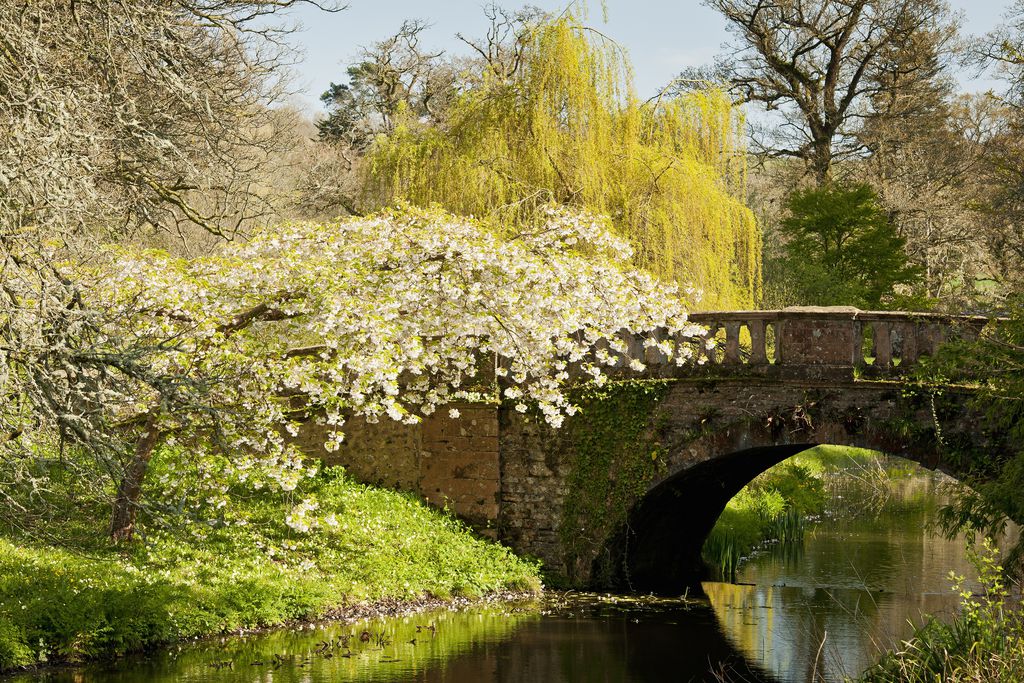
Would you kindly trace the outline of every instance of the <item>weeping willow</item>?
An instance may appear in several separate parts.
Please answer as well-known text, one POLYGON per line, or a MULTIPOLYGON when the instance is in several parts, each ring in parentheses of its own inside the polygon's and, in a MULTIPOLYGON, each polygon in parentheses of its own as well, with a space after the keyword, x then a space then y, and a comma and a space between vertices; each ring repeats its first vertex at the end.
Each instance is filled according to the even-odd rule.
POLYGON ((743 203, 746 169, 741 117, 722 91, 712 88, 643 103, 635 97, 630 66, 615 44, 589 31, 570 15, 536 26, 518 72, 502 81, 486 72, 454 102, 444 126, 426 126, 408 115, 373 147, 365 187, 381 203, 403 200, 418 205, 439 204, 451 212, 487 218, 513 232, 538 220, 544 206, 554 202, 610 216, 616 229, 634 244, 637 265, 703 292, 700 309, 750 308, 757 302, 760 284, 760 238, 752 213, 743 203))

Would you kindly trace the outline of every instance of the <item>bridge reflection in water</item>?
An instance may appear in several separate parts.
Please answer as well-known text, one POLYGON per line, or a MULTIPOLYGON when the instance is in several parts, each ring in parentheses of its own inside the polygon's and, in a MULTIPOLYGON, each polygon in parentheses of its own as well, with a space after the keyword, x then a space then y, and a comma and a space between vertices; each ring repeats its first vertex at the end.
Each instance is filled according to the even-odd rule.
MULTIPOLYGON (((823 673, 825 681, 841 681, 856 676, 878 658, 881 650, 897 647, 927 615, 948 618, 958 611, 959 597, 950 586, 949 571, 968 578, 968 589, 978 590, 977 573, 966 554, 964 536, 948 539, 936 530, 937 508, 950 499, 952 482, 943 475, 914 468, 909 472, 900 464, 901 473, 885 482, 883 496, 878 496, 877 485, 858 477, 841 478, 844 485, 835 492, 842 498, 829 503, 834 513, 812 529, 801 544, 767 550, 740 568, 738 584, 712 583, 703 584, 725 633, 746 656, 786 682, 801 683, 823 673), (873 505, 864 505, 874 495, 873 505)), ((1012 524, 1000 544, 1006 550, 1019 539, 1019 529, 1012 524)))

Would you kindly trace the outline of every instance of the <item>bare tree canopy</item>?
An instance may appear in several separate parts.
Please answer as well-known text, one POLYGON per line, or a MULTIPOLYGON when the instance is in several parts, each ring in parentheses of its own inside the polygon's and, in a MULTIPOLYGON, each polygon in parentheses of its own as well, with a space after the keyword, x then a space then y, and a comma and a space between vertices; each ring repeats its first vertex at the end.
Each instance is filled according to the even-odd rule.
POLYGON ((8 128, 0 147, 0 220, 5 240, 21 226, 36 225, 66 231, 128 232, 145 227, 178 232, 191 226, 228 237, 248 221, 265 214, 268 208, 253 183, 254 175, 274 147, 275 136, 268 106, 282 95, 283 38, 288 28, 268 17, 300 1, 185 0, 141 3, 115 0, 67 3, 48 0, 41 2, 11 2, 0 5, 0 117, 8 128))
POLYGON ((330 115, 318 124, 322 138, 337 143, 344 143, 359 151, 365 150, 376 133, 391 131, 397 114, 403 109, 434 122, 440 121, 447 105, 456 92, 458 64, 441 51, 426 50, 421 43, 421 34, 429 25, 421 20, 406 20, 395 34, 361 51, 360 60, 347 69, 349 84, 331 84, 320 100, 331 109, 330 115))
POLYGON ((918 104, 912 93, 942 77, 957 29, 944 0, 707 0, 707 4, 724 15, 738 40, 733 53, 720 64, 742 101, 762 103, 767 110, 779 112, 782 121, 772 121, 771 131, 757 131, 755 141, 766 156, 802 159, 819 185, 828 179, 834 161, 864 152, 865 142, 858 136, 865 122, 873 118, 907 116, 918 104))
POLYGON ((988 67, 994 65, 1008 84, 1008 99, 1019 106, 1024 104, 1024 0, 1016 0, 1008 9, 1000 26, 977 45, 975 52, 988 67))
POLYGON ((1018 290, 1024 287, 1024 32, 1024 0, 1017 0, 1009 8, 1000 26, 978 43, 976 54, 984 65, 1003 81, 1004 87, 1000 93, 990 95, 994 99, 992 132, 985 142, 983 153, 984 163, 982 177, 985 183, 985 192, 979 202, 988 220, 979 234, 991 255, 993 280, 1018 290))
MULTIPOLYGON (((68 273, 85 273, 97 259, 99 241, 176 239, 189 251, 189 240, 230 238, 272 209, 261 187, 261 170, 282 139, 274 132, 282 117, 271 107, 284 91, 284 37, 290 29, 274 16, 301 0, 161 0, 143 3, 128 0, 14 1, 0 3, 0 300, 0 451, 6 466, 40 446, 25 437, 31 429, 52 435, 55 445, 79 447, 93 454, 115 478, 136 432, 131 424, 116 428, 103 420, 98 409, 113 378, 136 374, 141 348, 117 354, 98 351, 107 341, 96 331, 110 321, 82 295, 87 282, 68 273)), ((11 484, 11 470, 5 468, 0 488, 11 484)))

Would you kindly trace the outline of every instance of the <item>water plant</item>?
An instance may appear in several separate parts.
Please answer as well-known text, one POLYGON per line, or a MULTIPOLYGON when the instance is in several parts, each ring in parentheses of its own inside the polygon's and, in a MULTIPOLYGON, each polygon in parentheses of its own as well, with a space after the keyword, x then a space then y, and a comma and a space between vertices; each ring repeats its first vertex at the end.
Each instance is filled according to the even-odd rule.
POLYGON ((727 505, 705 543, 702 554, 707 565, 722 578, 735 580, 737 570, 742 560, 757 548, 769 542, 788 544, 802 541, 808 515, 821 514, 825 504, 824 483, 812 473, 811 467, 799 462, 786 462, 767 471, 745 487, 727 505))
POLYGON ((961 596, 960 613, 948 622, 932 617, 916 630, 914 635, 886 654, 860 677, 861 683, 966 683, 971 682, 1002 683, 1017 683, 1024 678, 1024 615, 1011 602, 1010 591, 1004 580, 1003 568, 999 565, 999 551, 987 537, 978 548, 968 547, 968 554, 979 575, 980 590, 974 590, 963 577, 950 573, 953 589, 961 596))

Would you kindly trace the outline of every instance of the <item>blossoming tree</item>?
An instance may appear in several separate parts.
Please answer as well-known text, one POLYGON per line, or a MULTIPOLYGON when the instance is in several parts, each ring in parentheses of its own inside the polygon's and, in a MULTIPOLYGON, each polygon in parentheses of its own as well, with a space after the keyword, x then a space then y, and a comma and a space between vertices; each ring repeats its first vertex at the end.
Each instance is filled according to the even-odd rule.
MULTIPOLYGON (((348 414, 415 423, 454 399, 505 398, 521 410, 533 403, 554 427, 576 410, 563 391, 572 380, 606 381, 606 371, 628 352, 621 331, 638 333, 681 364, 692 354, 688 340, 701 330, 688 322, 681 294, 644 273, 626 268, 630 248, 593 217, 553 210, 541 226, 508 239, 499 238, 483 224, 434 211, 406 209, 327 225, 287 224, 198 259, 173 258, 163 252, 110 249, 78 277, 87 301, 78 348, 47 375, 48 388, 39 388, 39 373, 6 372, 6 389, 24 397, 21 411, 0 410, 4 422, 34 416, 34 426, 0 445, 9 454, 47 429, 57 429, 65 441, 114 465, 117 481, 110 532, 115 542, 132 538, 150 459, 161 445, 178 445, 201 457, 216 458, 223 481, 292 489, 311 469, 289 438, 311 414, 331 425, 328 448, 338 446, 348 414)), ((643 369, 641 359, 624 359, 635 369, 643 369)))

